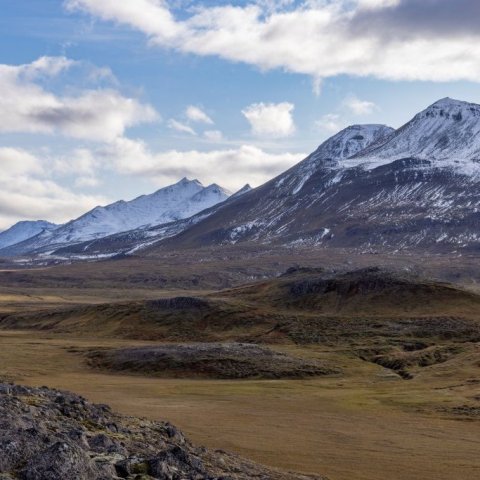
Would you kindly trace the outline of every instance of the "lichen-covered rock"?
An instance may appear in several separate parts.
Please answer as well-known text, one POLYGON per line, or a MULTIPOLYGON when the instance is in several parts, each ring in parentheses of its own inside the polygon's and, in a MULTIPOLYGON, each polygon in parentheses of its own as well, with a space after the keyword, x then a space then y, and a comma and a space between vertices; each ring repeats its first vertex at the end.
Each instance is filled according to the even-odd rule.
POLYGON ((172 424, 123 416, 113 413, 108 406, 92 404, 78 395, 45 388, 32 388, 0 383, 0 480, 108 480, 112 479, 143 480, 245 480, 249 479, 278 480, 316 478, 273 471, 224 452, 195 447, 172 424))

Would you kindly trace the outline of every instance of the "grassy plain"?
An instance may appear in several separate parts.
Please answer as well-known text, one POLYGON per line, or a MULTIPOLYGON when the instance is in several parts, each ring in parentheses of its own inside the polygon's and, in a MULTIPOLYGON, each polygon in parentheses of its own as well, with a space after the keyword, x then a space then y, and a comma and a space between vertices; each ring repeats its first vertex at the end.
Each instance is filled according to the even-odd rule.
POLYGON ((322 302, 329 307, 323 319, 317 316, 319 305, 308 293, 301 309, 294 299, 284 295, 289 284, 268 283, 261 288, 236 289, 218 294, 190 285, 188 292, 172 283, 167 290, 153 282, 145 286, 117 288, 99 275, 90 282, 98 286, 88 287, 92 266, 77 266, 82 272, 81 286, 72 284, 75 274, 64 267, 44 273, 13 273, 13 286, 0 277, 0 313, 24 315, 20 329, 13 330, 6 326, 0 332, 0 378, 35 386, 42 385, 71 390, 99 403, 106 403, 122 413, 156 419, 167 419, 178 426, 196 443, 241 454, 261 463, 291 471, 325 474, 333 480, 454 480, 480 478, 480 343, 476 333, 479 322, 477 298, 430 284, 412 290, 414 305, 397 296, 398 284, 388 290, 398 304, 399 316, 384 306, 393 304, 384 293, 342 303, 341 316, 330 316, 338 312, 338 299, 329 292, 322 302), (178 335, 182 341, 202 334, 209 342, 223 336, 229 340, 251 334, 268 341, 270 348, 326 363, 342 373, 303 380, 226 380, 161 378, 96 370, 89 367, 84 356, 93 349, 152 345, 152 332, 171 341, 178 335), (202 296, 210 303, 203 314, 182 311, 145 320, 143 300, 177 295, 202 296), (386 362, 400 362, 414 377, 407 381, 393 368, 385 368, 386 362), (436 348, 454 348, 452 356, 437 357, 436 348), (415 332, 427 338, 424 345, 416 346, 415 332), (315 343, 301 342, 320 333, 324 336, 315 343), (45 289, 37 276, 48 275, 45 289), (433 293, 438 300, 429 303, 424 300, 433 293), (417 359, 417 348, 429 355, 417 359), (433 328, 430 339, 424 329, 433 328), (273 325, 281 327, 268 335, 273 325), (27 329, 34 319, 35 330, 27 329), (401 320, 408 313, 413 320, 401 320), (66 285, 61 283, 62 275, 66 275, 66 285), (188 325, 196 328, 188 334, 188 325), (31 317, 24 312, 38 312, 31 317))
POLYGON ((465 358, 456 358, 458 364, 435 367, 412 380, 406 381, 379 366, 362 361, 343 352, 323 347, 276 347, 294 354, 327 360, 343 368, 344 376, 304 380, 261 381, 257 380, 231 381, 164 379, 102 373, 88 369, 81 354, 82 349, 144 344, 149 342, 62 337, 43 332, 3 331, 0 335, 0 376, 31 385, 42 385, 75 391, 96 402, 107 403, 120 412, 157 419, 167 419, 180 427, 195 441, 210 447, 233 451, 264 464, 300 472, 321 473, 338 480, 395 480, 413 479, 432 480, 478 478, 480 471, 480 420, 469 417, 463 417, 449 413, 452 408, 469 403, 480 391, 480 384, 468 383, 478 377, 478 369, 465 358), (459 364, 466 364, 459 374, 459 364))

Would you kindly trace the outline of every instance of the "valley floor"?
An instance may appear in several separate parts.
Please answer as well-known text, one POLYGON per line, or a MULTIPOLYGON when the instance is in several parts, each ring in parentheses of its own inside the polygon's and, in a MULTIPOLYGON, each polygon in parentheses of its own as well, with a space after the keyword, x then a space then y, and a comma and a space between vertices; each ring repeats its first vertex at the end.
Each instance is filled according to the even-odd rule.
POLYGON ((458 415, 458 407, 475 397, 480 398, 477 367, 446 363, 425 369, 412 380, 406 381, 380 366, 365 362, 335 348, 316 346, 305 347, 291 346, 274 347, 300 356, 328 361, 343 369, 344 375, 305 380, 206 380, 162 379, 139 376, 102 373, 87 368, 82 351, 93 348, 142 345, 146 342, 63 336, 46 331, 0 331, 0 377, 30 385, 45 385, 77 392, 96 402, 107 403, 120 412, 155 419, 167 419, 185 431, 191 439, 200 444, 235 452, 264 464, 292 471, 325 474, 333 480, 443 480, 480 478, 480 422, 478 414, 458 415))

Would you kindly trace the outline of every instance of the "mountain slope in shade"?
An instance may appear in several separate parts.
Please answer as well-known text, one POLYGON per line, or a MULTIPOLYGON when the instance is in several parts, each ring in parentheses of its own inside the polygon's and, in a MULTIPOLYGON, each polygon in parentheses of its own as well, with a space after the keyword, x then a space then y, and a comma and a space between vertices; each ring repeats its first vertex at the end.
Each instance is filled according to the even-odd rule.
POLYGON ((22 221, 17 223, 8 229, 0 233, 0 248, 4 248, 24 241, 35 236, 45 232, 50 232, 58 228, 58 225, 42 220, 36 221, 22 221))
POLYGON ((223 206, 216 212, 165 243, 176 246, 195 247, 205 245, 250 242, 357 248, 363 251, 421 248, 435 250, 480 249, 480 106, 450 99, 444 99, 432 105, 396 131, 383 126, 355 126, 347 128, 327 141, 302 162, 266 184, 223 206))

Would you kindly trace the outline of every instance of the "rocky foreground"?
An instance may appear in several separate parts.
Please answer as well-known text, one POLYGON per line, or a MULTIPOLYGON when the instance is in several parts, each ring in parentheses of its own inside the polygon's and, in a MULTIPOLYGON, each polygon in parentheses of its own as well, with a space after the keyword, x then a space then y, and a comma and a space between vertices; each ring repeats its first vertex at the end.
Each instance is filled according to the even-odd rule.
POLYGON ((0 480, 20 479, 25 480, 103 480, 112 479, 159 480, 270 479, 274 480, 323 478, 276 472, 222 451, 212 451, 194 446, 171 424, 123 416, 113 413, 107 405, 96 405, 75 394, 45 388, 36 388, 0 383, 0 480))

